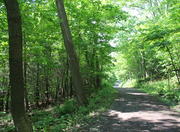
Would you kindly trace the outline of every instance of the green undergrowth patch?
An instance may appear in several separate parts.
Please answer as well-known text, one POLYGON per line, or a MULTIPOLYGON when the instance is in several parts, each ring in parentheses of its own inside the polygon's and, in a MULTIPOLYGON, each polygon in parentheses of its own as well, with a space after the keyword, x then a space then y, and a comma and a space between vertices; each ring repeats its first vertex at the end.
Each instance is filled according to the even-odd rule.
MULTIPOLYGON (((117 93, 116 89, 112 88, 112 85, 111 85, 97 91, 89 97, 89 104, 86 106, 78 106, 75 100, 73 99, 69 99, 64 102, 64 104, 53 107, 43 110, 35 110, 28 115, 31 117, 34 131, 37 132, 63 132, 74 131, 79 128, 78 127, 82 125, 86 122, 87 124, 87 121, 91 121, 91 118, 98 113, 104 111, 110 106, 117 94, 117 93)), ((13 123, 12 123, 11 124, 1 129, 4 132, 13 132, 14 128, 13 123)), ((3 117, 5 121, 12 121, 12 118, 6 115, 7 116, 3 115, 5 116, 3 117), (5 119, 7 118, 8 120, 5 119)))
POLYGON ((135 79, 129 79, 125 81, 125 83, 120 87, 124 86, 122 87, 130 87, 128 88, 133 87, 136 85, 137 80, 135 79))
POLYGON ((13 123, 11 115, 6 113, 7 112, 0 112, 0 132, 12 132, 14 129, 13 123))
POLYGON ((145 82, 137 83, 136 87, 146 92, 156 96, 160 97, 160 99, 161 99, 167 103, 171 105, 176 105, 180 103, 180 89, 178 85, 178 84, 175 83, 175 81, 161 80, 159 81, 145 82))
POLYGON ((89 99, 89 105, 85 106, 78 106, 75 100, 74 99, 70 99, 68 100, 62 105, 54 107, 52 110, 48 111, 36 111, 32 117, 32 119, 34 123, 34 130, 38 131, 49 132, 55 132, 59 131, 64 132, 71 131, 76 129, 76 127, 80 126, 88 120, 89 121, 90 121, 92 116, 99 112, 105 111, 110 105, 112 103, 117 92, 116 90, 110 87, 106 88, 102 88, 104 89, 100 90, 94 94, 93 93, 89 99))

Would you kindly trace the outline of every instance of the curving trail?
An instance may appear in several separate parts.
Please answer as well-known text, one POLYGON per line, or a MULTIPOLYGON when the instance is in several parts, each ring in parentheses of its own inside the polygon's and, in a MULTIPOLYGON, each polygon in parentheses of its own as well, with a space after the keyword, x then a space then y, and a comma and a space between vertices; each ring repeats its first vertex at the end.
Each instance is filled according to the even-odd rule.
POLYGON ((114 102, 110 109, 106 112, 94 118, 92 122, 86 126, 85 126, 78 131, 83 132, 180 132, 180 113, 170 110, 168 106, 160 101, 156 98, 133 88, 118 88, 119 92, 119 96, 118 97, 114 102))

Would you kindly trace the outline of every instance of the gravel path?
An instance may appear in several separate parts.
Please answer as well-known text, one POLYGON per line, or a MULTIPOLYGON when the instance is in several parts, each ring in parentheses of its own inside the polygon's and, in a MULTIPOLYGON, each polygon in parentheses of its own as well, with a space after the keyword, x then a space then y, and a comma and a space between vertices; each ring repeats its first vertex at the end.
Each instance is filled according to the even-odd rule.
POLYGON ((79 130, 79 132, 180 132, 180 113, 170 110, 168 106, 160 101, 156 98, 140 91, 136 89, 130 88, 118 88, 119 92, 119 96, 118 97, 114 102, 110 109, 106 112, 101 114, 100 116, 94 117, 93 121, 79 130))

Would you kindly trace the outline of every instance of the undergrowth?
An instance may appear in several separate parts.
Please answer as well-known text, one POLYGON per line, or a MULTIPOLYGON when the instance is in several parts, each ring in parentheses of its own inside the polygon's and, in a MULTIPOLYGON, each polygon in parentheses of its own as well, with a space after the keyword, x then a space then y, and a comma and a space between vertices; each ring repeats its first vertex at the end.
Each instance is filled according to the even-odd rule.
POLYGON ((179 104, 180 102, 180 90, 178 84, 175 83, 175 81, 162 80, 160 81, 153 81, 137 83, 136 86, 138 88, 144 91, 153 95, 159 96, 160 98, 168 103, 172 104, 173 105, 179 104))
MULTIPOLYGON (((75 129, 88 120, 90 121, 92 116, 99 112, 105 111, 110 105, 113 101, 116 96, 117 91, 109 85, 95 93, 90 96, 89 100, 89 104, 86 106, 78 106, 75 100, 73 99, 69 99, 64 102, 64 104, 57 106, 44 110, 34 110, 30 115, 33 124, 33 128, 35 132, 60 132, 75 131, 75 129)), ((7 132, 13 131, 14 129, 13 125, 12 124, 3 128, 2 131, 7 132)), ((9 118, 8 118, 8 120, 13 120, 9 118)))

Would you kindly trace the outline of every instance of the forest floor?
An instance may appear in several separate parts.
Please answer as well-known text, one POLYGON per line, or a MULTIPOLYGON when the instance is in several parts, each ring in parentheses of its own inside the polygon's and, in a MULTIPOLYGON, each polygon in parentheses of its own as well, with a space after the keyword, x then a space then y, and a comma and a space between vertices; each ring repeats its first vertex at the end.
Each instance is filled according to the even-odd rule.
POLYGON ((164 103, 157 98, 159 97, 152 96, 133 88, 120 88, 116 87, 119 91, 119 96, 117 97, 109 110, 99 115, 94 117, 90 122, 84 125, 79 128, 78 132, 180 132, 180 113, 170 109, 170 106, 164 103))

